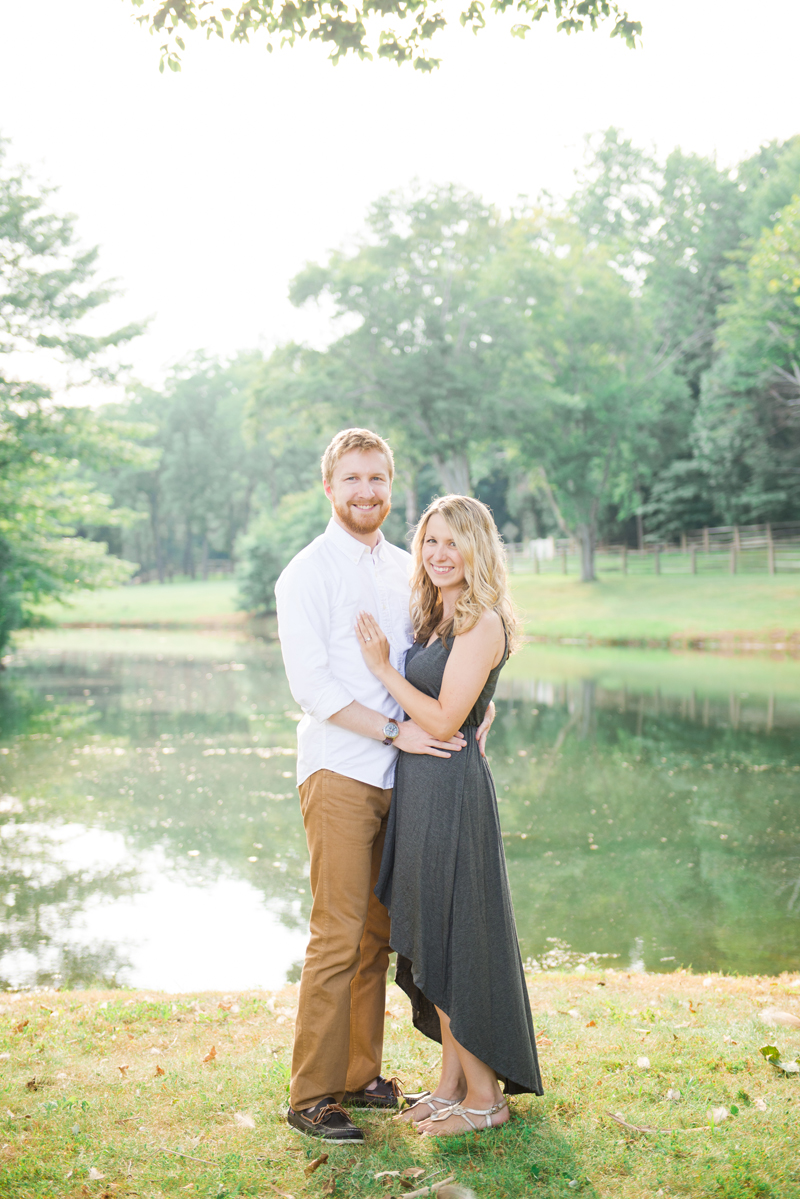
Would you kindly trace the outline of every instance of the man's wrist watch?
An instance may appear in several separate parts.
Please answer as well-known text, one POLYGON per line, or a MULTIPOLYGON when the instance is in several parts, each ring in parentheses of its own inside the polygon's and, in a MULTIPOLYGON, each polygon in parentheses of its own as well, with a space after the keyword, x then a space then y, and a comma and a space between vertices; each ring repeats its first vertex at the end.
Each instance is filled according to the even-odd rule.
POLYGON ((400 730, 398 724, 393 721, 388 721, 384 726, 382 731, 384 735, 383 745, 390 746, 394 744, 395 739, 399 736, 400 730))

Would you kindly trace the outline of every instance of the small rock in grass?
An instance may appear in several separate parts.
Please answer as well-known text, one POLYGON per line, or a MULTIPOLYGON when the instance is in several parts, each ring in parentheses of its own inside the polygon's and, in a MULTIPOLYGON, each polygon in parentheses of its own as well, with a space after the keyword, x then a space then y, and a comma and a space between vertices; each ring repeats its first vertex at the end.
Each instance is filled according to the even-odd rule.
POLYGON ((637 1066, 643 1069, 649 1069, 651 1064, 649 1058, 645 1056, 641 1056, 637 1058, 637 1066))
POLYGON ((719 1106, 708 1110, 707 1115, 709 1122, 714 1125, 717 1125, 723 1122, 730 1114, 729 1110, 723 1106, 719 1106))
POLYGON ((681 1090, 674 1088, 670 1088, 667 1092, 667 1099, 671 1101, 676 1101, 680 1100, 681 1096, 681 1090))
POLYGON ((760 1014, 761 1021, 771 1027, 783 1026, 783 1027, 800 1029, 800 1018, 793 1014, 774 1008, 766 1008, 760 1014))

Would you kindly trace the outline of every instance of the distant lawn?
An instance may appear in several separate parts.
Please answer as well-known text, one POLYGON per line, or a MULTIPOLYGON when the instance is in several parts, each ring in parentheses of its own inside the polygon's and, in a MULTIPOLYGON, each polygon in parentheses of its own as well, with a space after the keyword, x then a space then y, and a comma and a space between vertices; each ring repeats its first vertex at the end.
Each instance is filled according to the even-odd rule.
POLYGON ((753 634, 771 641, 783 639, 777 634, 800 636, 800 576, 656 576, 607 576, 592 584, 583 584, 574 576, 525 574, 512 576, 513 594, 523 617, 526 634, 560 638, 588 638, 619 641, 650 641, 712 639, 717 635, 753 634))
POLYGON ((40 612, 48 620, 60 625, 104 625, 139 626, 155 624, 174 627, 184 625, 228 626, 242 624, 246 615, 236 609, 237 583, 230 578, 205 581, 190 581, 161 584, 155 583, 132 585, 105 590, 78 592, 65 604, 52 603, 43 607, 40 612))
MULTIPOLYGON (((527 634, 557 639, 591 639, 599 641, 674 641, 740 637, 767 641, 800 640, 800 577, 762 576, 607 576, 593 584, 582 584, 575 576, 519 574, 512 576, 513 591, 527 634)), ((147 626, 240 626, 247 617, 236 608, 236 581, 226 579, 165 584, 151 583, 76 594, 68 604, 48 604, 41 613, 57 625, 147 626)))

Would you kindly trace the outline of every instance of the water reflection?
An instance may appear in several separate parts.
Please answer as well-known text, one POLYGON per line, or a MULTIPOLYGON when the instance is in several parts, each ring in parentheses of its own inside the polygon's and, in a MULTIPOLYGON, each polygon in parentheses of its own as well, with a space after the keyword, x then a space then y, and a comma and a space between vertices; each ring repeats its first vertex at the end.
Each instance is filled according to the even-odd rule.
MULTIPOLYGON (((302 957, 308 918, 307 852, 293 784, 295 713, 274 643, 212 635, 82 630, 43 634, 17 652, 0 686, 0 899, 0 985, 112 983, 178 989, 277 986, 302 957)), ((796 663, 721 663, 705 657, 535 650, 516 657, 501 682, 491 750, 523 955, 545 966, 590 955, 632 969, 694 968, 770 972, 796 968, 800 909, 799 728, 800 684, 796 663)))

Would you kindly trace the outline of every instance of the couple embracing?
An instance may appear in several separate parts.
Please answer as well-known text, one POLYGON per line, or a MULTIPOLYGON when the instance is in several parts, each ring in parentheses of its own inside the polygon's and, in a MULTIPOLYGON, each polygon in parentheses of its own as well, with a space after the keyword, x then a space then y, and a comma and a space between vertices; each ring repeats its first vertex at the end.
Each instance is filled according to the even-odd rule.
POLYGON ((325 532, 291 560, 276 585, 279 634, 291 692, 304 714, 298 728, 298 790, 309 849, 312 902, 309 942, 302 974, 294 1043, 288 1122, 296 1130, 334 1142, 364 1140, 346 1108, 397 1109, 404 1098, 396 1081, 381 1077, 387 967, 391 950, 397 951, 396 982, 410 997, 415 1027, 442 1045, 441 1073, 434 1089, 414 1098, 397 1116, 425 1135, 446 1136, 499 1126, 510 1117, 504 1094, 542 1093, 532 1021, 514 922, 492 776, 484 755, 496 681, 512 647, 515 627, 501 543, 489 509, 469 496, 434 499, 418 523, 410 555, 387 541, 379 529, 389 512, 394 465, 389 444, 369 430, 347 429, 336 435, 322 458, 323 485, 333 513, 325 532))

